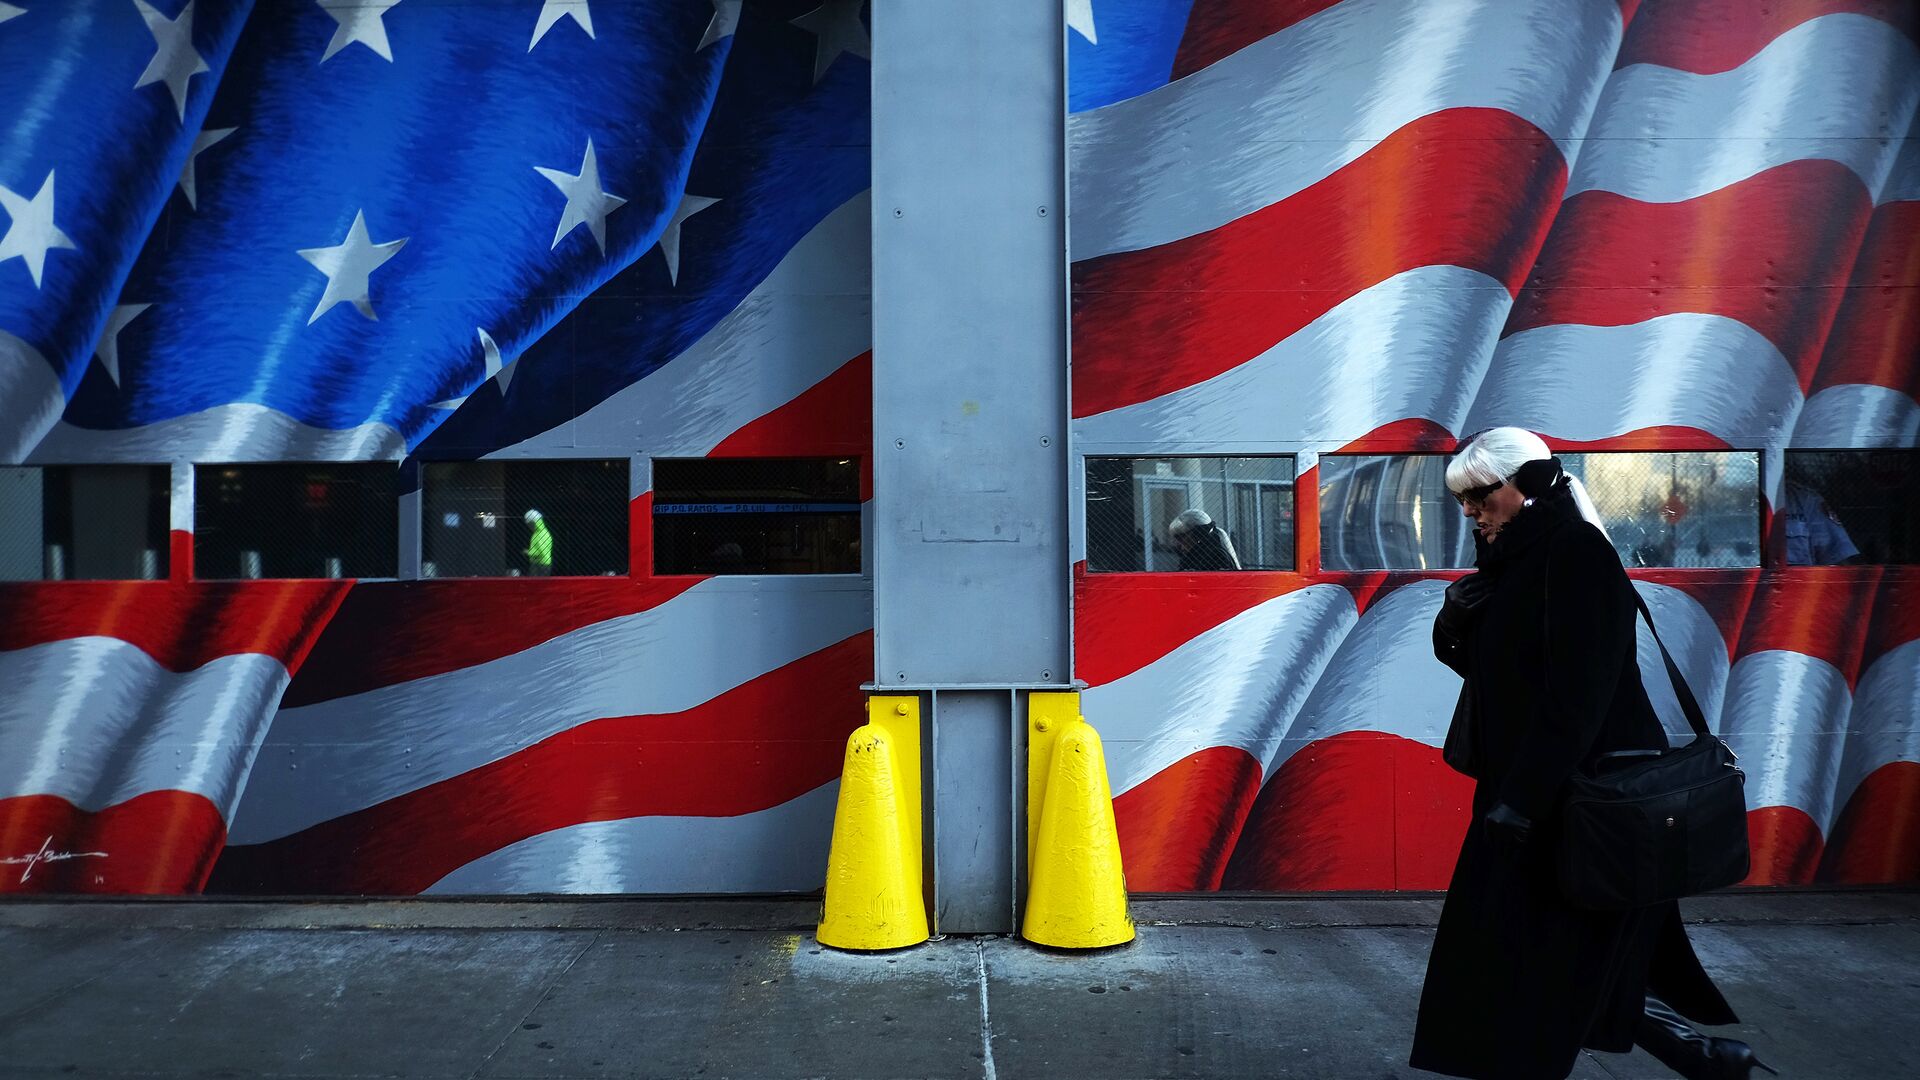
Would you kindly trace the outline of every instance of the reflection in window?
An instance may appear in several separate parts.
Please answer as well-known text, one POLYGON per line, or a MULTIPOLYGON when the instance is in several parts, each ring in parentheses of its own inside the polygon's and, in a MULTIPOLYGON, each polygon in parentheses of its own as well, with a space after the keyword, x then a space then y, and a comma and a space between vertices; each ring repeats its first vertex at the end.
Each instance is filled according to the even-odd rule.
MULTIPOLYGON (((1630 567, 1741 567, 1759 564, 1759 454, 1751 451, 1666 453, 1646 452, 1560 454, 1567 471, 1582 479, 1624 564, 1630 567)), ((1445 488, 1446 455, 1324 455, 1320 460, 1321 563, 1327 570, 1431 569, 1470 566, 1474 559, 1472 528, 1445 488)))
POLYGON ((1445 487, 1446 456, 1434 454, 1408 455, 1323 455, 1320 460, 1321 565, 1327 570, 1437 569, 1471 565, 1473 557, 1471 522, 1464 518, 1445 487))
POLYGON ((1632 567, 1723 568, 1759 565, 1760 484, 1758 451, 1721 452, 1615 452, 1560 455, 1568 471, 1582 479, 1625 566, 1632 567))
POLYGON ((1786 562, 1795 565, 1851 563, 1906 564, 1920 562, 1920 452, 1909 450, 1789 450, 1785 456, 1785 472, 1778 511, 1784 536, 1786 562))
POLYGON ((159 579, 168 575, 170 472, 168 466, 107 466, 0 467, 0 581, 49 580, 159 579))
POLYGON ((390 463, 339 463, 331 464, 263 464, 195 466, 194 575, 201 578, 389 578, 395 576, 397 560, 397 467, 390 463))
POLYGON ((655 571, 660 574, 849 574, 861 572, 861 476, 858 458, 803 458, 799 459, 656 459, 653 468, 654 490, 653 531, 655 571))
POLYGON ((1293 569, 1294 563, 1294 460, 1290 457, 1087 458, 1087 562, 1090 571, 1196 571, 1293 569))
POLYGON ((620 459, 450 462, 425 463, 422 478, 422 577, 574 576, 625 575, 629 563, 628 461, 620 459))

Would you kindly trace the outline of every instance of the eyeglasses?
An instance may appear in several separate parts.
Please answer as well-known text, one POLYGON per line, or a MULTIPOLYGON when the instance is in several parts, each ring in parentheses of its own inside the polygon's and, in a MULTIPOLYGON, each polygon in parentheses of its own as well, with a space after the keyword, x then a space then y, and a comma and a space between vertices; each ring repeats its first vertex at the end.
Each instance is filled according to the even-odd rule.
POLYGON ((1463 506, 1471 504, 1477 507, 1482 506, 1489 497, 1509 482, 1509 478, 1491 483, 1470 488, 1457 492, 1450 492, 1455 501, 1463 506))

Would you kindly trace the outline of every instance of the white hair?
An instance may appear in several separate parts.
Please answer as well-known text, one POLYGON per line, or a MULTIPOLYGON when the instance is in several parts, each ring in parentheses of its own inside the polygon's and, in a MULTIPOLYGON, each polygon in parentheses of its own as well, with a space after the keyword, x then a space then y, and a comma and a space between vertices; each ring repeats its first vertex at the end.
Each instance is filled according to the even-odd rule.
MULTIPOLYGON (((1508 426, 1492 428, 1472 436, 1466 446, 1451 459, 1446 468, 1445 481, 1449 489, 1457 494, 1471 488, 1508 482, 1525 462, 1550 458, 1553 452, 1537 434, 1522 428, 1508 426)), ((1606 527, 1583 484, 1578 477, 1565 473, 1568 486, 1581 516, 1606 534, 1606 527)))

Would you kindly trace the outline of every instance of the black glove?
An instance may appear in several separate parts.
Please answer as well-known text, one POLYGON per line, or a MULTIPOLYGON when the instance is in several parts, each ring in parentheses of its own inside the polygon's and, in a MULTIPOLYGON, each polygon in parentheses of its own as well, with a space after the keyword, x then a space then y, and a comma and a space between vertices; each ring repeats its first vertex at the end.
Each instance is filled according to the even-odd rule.
POLYGON ((1504 803, 1498 803, 1482 818, 1482 825, 1491 844, 1497 848, 1511 852, 1517 852, 1528 844, 1532 831, 1532 820, 1504 803))
POLYGON ((1479 609, 1493 589, 1488 576, 1472 572, 1449 585, 1445 591, 1443 605, 1436 619, 1436 630, 1445 638, 1455 643, 1462 642, 1478 617, 1479 609))

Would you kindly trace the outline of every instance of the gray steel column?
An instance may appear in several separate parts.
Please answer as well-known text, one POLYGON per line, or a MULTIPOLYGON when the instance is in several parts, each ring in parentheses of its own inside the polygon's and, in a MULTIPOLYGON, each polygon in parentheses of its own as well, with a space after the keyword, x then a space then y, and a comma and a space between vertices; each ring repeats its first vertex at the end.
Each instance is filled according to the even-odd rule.
POLYGON ((973 0, 967 3, 873 0, 873 75, 874 571, 877 687, 930 691, 929 790, 935 917, 942 932, 1004 932, 1013 930, 1024 824, 1014 794, 1023 790, 1024 689, 1071 683, 1070 576, 1067 522, 1064 48, 1061 4, 1044 0, 973 0))

